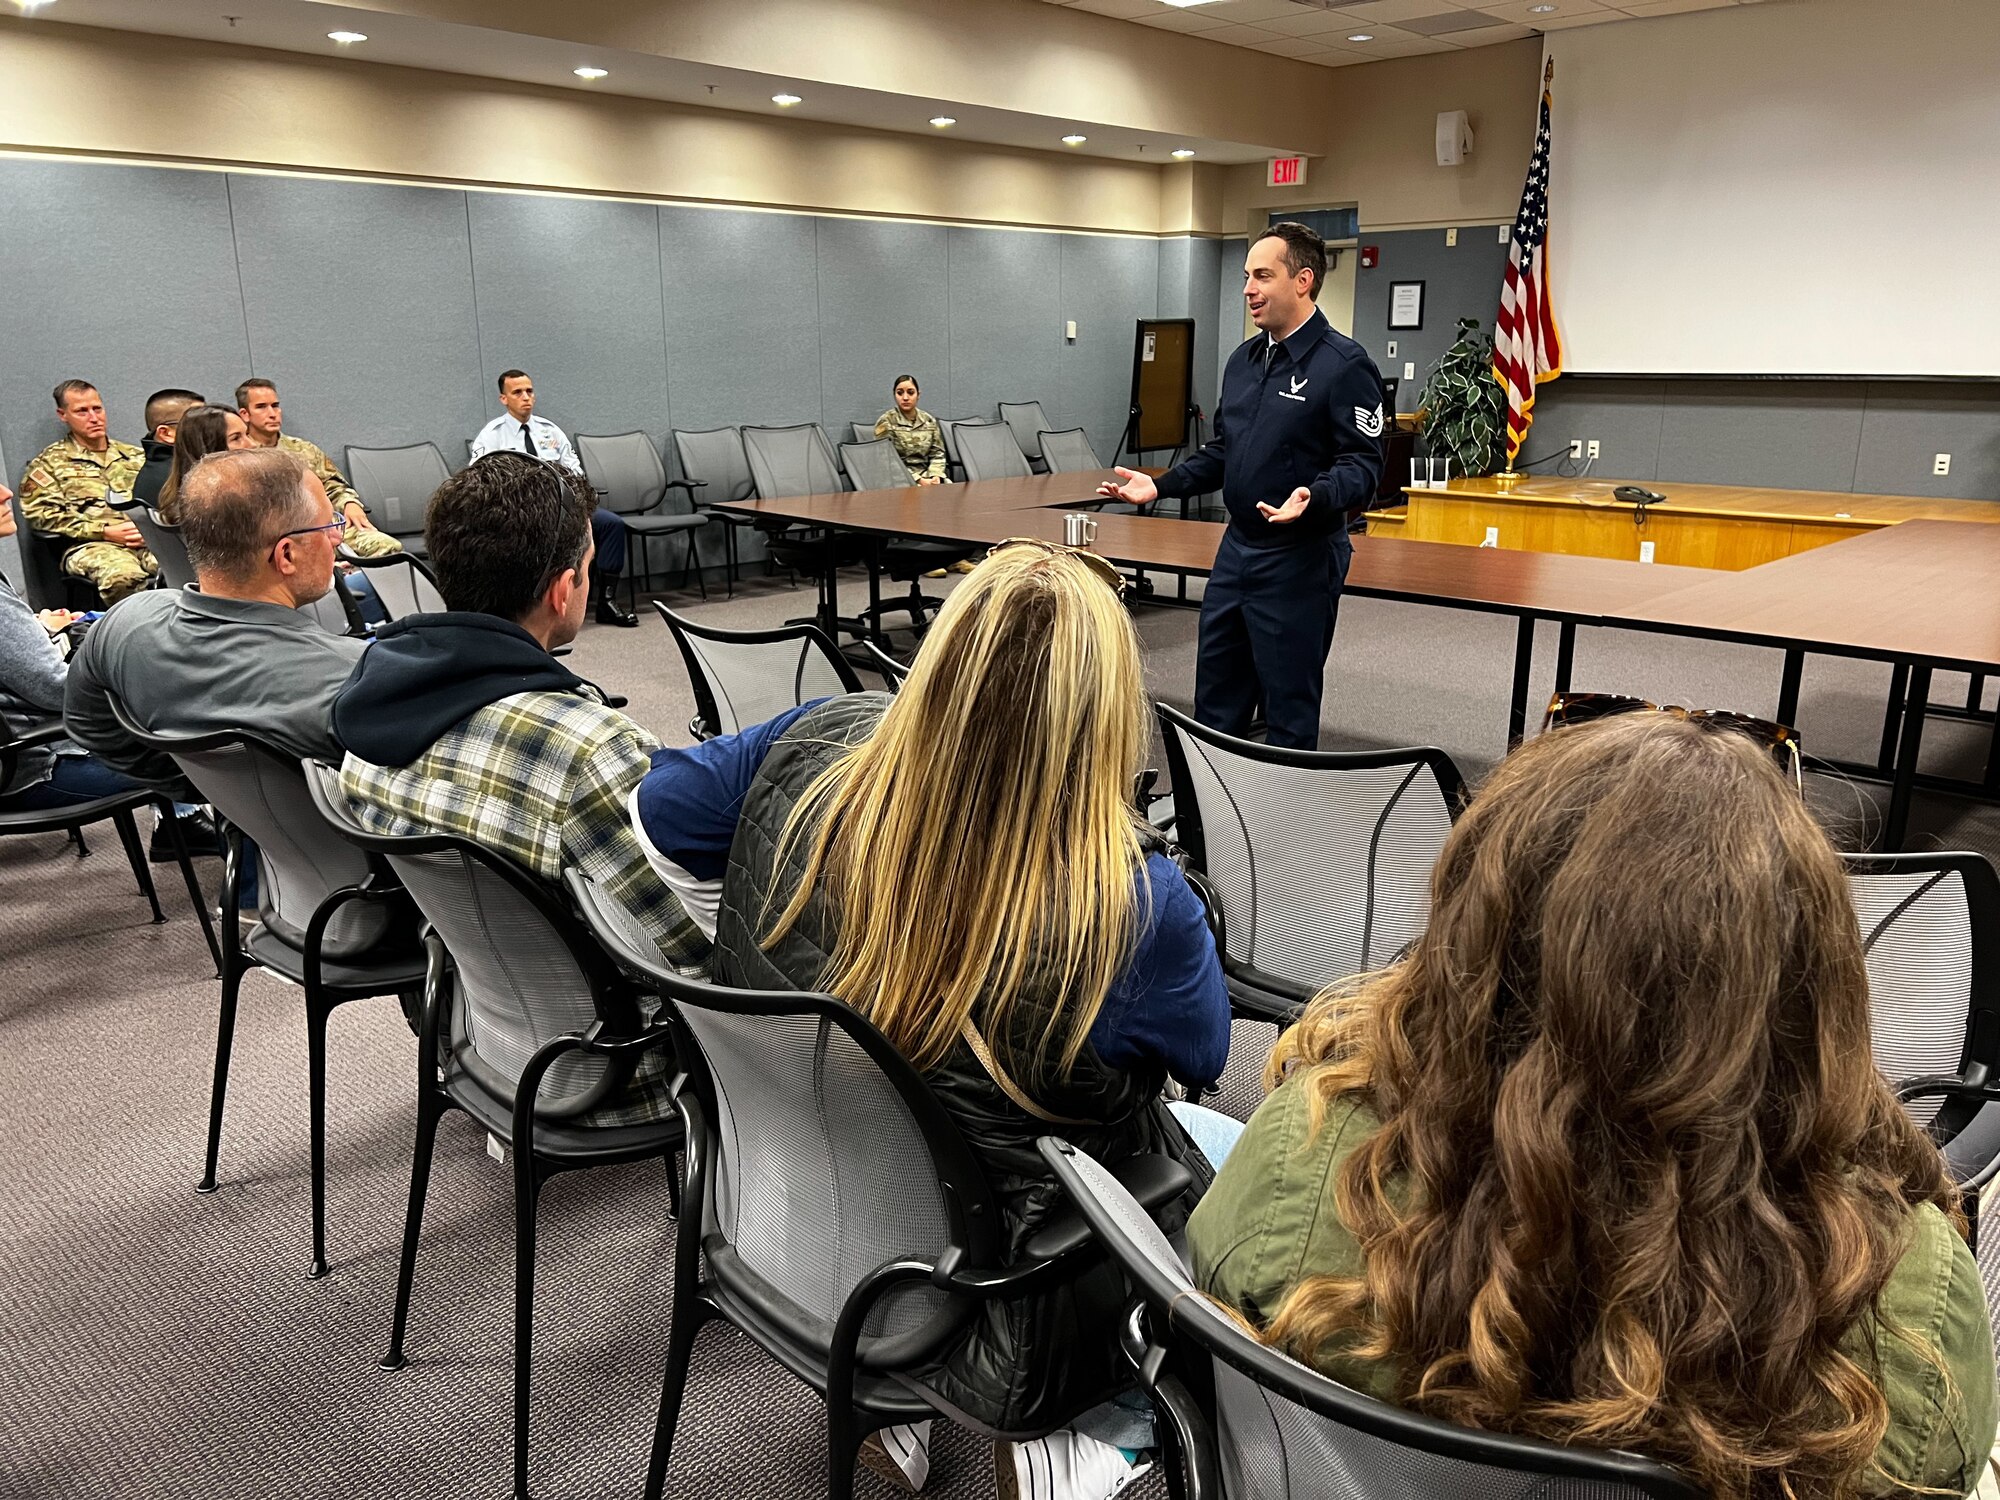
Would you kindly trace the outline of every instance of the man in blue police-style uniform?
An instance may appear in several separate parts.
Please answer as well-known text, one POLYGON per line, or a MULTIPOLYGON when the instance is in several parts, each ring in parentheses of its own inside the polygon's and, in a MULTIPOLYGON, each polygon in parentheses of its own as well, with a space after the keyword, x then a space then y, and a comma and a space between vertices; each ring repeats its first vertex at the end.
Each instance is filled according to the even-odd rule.
MULTIPOLYGON (((569 437, 554 422, 534 414, 535 392, 531 377, 519 369, 509 369, 498 377, 498 388, 505 413, 489 422, 470 442, 470 458, 476 460, 496 451, 522 451, 583 476, 584 470, 569 437)), ((622 518, 604 506, 596 507, 591 524, 596 552, 591 584, 596 595, 595 617, 599 623, 636 628, 639 619, 616 602, 615 592, 624 567, 627 548, 627 526, 622 518)))
POLYGON ((1322 238, 1301 224, 1280 222, 1252 244, 1246 258, 1244 296, 1259 333, 1236 350, 1225 368, 1212 441, 1157 480, 1121 467, 1099 494, 1136 503, 1222 491, 1230 519, 1204 592, 1196 673, 1195 718, 1230 735, 1245 736, 1261 702, 1272 746, 1311 749, 1317 746, 1324 672, 1352 547, 1347 534, 1347 514, 1370 503, 1379 484, 1385 416, 1380 371, 1359 344, 1334 330, 1314 305, 1327 268, 1322 238))

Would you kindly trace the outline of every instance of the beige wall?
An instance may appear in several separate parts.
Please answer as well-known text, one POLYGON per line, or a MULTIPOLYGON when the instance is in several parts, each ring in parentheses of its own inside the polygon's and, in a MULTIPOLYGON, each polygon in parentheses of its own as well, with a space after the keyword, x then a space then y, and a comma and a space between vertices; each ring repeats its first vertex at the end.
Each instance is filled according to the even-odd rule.
POLYGON ((783 119, 773 119, 407 69, 0 17, 0 148, 246 165, 815 210, 1153 234, 1161 230, 1163 168, 783 119))
POLYGON ((1267 189, 1263 166, 1225 168, 1223 219, 1230 233, 1239 235, 1273 208, 1357 204, 1362 226, 1375 230, 1511 221, 1516 213, 1535 133, 1542 43, 1537 39, 1446 54, 1393 60, 1337 71, 1346 88, 1328 106, 1332 138, 1326 155, 1310 161, 1305 189, 1267 189), (1435 162, 1435 115, 1454 108, 1468 111, 1476 148, 1465 166, 1441 169, 1435 162))

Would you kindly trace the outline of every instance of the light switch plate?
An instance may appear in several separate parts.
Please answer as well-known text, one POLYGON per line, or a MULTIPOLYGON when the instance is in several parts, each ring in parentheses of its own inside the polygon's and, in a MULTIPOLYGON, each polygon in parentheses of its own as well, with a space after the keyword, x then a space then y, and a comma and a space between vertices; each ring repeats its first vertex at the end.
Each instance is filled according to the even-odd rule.
POLYGON ((1386 357, 1392 360, 1396 358, 1398 350, 1398 343, 1394 340, 1387 341, 1386 352, 1386 357))
POLYGON ((1455 228, 1448 228, 1446 232, 1446 243, 1447 247, 1455 247, 1458 242, 1458 230, 1455 228))
POLYGON ((1403 367, 1403 379, 1407 381, 1413 381, 1416 377, 1416 365, 1412 362, 1406 362, 1403 367))

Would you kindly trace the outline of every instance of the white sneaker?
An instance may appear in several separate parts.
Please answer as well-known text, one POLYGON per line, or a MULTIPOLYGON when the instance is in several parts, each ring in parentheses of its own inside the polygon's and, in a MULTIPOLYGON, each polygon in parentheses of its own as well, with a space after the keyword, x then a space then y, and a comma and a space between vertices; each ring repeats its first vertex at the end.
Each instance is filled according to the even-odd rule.
POLYGON ((929 1449, 931 1423, 926 1421, 915 1424, 896 1425, 883 1428, 865 1438, 858 1453, 859 1462, 873 1473, 894 1485, 912 1493, 919 1491, 927 1480, 930 1466, 929 1449))
POLYGON ((1128 1462, 1122 1450, 1067 1428, 1025 1443, 999 1443, 994 1446, 995 1481, 999 1500, 1108 1500, 1151 1469, 1150 1461, 1128 1462))

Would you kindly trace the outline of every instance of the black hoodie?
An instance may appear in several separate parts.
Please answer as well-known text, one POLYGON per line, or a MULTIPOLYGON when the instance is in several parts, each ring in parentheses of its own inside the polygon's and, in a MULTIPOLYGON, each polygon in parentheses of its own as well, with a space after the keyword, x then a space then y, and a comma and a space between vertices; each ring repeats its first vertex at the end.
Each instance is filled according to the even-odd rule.
POLYGON ((131 492, 135 500, 156 508, 159 494, 170 471, 174 452, 174 444, 161 442, 149 433, 141 440, 145 461, 134 480, 131 492))
POLYGON ((378 629, 374 641, 332 703, 333 737, 348 751, 372 764, 402 768, 419 759, 438 739, 484 707, 516 694, 535 691, 566 692, 602 701, 602 692, 561 665, 522 627, 499 617, 476 613, 452 612, 405 616, 378 629))

